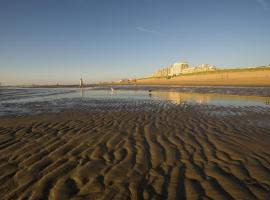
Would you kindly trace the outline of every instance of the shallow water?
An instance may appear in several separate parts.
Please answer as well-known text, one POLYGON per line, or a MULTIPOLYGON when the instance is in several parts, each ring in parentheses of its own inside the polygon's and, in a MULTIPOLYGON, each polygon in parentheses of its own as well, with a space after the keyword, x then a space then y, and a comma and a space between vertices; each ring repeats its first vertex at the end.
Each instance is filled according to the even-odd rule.
POLYGON ((88 109, 94 109, 105 110, 108 108, 124 108, 130 105, 141 107, 142 109, 146 110, 153 105, 165 106, 180 105, 197 105, 231 107, 250 107, 270 110, 270 97, 248 96, 229 95, 223 94, 202 93, 198 93, 190 91, 185 92, 173 91, 155 90, 150 93, 146 90, 135 89, 125 89, 123 90, 119 89, 111 92, 110 88, 104 88, 100 89, 94 88, 86 88, 82 90, 71 88, 44 89, 36 88, 2 88, 0 91, 0 116, 19 115, 55 111, 59 111, 63 109, 67 109, 78 108, 87 110, 88 109))

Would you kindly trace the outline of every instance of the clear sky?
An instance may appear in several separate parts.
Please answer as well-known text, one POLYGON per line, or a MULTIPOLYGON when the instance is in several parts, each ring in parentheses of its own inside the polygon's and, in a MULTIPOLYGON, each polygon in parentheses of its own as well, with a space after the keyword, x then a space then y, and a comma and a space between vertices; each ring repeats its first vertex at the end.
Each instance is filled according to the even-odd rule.
POLYGON ((142 77, 150 74, 159 68, 181 60, 188 61, 192 65, 207 63, 222 67, 262 65, 270 65, 270 0, 265 0, 0 0, 0 82, 4 84, 59 83, 63 84, 72 83, 78 83, 81 75, 87 83, 102 80, 114 80, 132 77, 142 77))

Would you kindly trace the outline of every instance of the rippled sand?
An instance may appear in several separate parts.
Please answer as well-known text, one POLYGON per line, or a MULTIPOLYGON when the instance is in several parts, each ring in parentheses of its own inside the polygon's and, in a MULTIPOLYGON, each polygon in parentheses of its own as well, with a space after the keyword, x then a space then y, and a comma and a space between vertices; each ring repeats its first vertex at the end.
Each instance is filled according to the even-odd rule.
POLYGON ((268 109, 257 107, 249 107, 243 108, 200 105, 190 106, 186 105, 170 106, 161 106, 145 111, 145 109, 109 109, 105 112, 94 111, 70 110, 63 112, 13 118, 1 118, 0 123, 0 194, 3 199, 108 199, 225 199, 269 199, 270 193, 270 113, 268 109))

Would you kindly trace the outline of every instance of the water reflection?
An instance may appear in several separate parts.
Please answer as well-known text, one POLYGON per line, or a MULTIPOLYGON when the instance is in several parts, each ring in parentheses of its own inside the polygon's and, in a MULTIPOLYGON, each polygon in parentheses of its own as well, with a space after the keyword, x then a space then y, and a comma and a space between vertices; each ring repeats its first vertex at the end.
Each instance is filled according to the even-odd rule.
POLYGON ((114 94, 114 89, 115 88, 111 87, 111 96, 115 95, 114 94))
POLYGON ((110 96, 114 96, 115 94, 114 90, 111 90, 110 96))
POLYGON ((156 91, 152 94, 156 97, 160 97, 170 101, 174 103, 179 104, 185 103, 192 102, 199 104, 208 104, 212 98, 208 95, 197 93, 190 93, 172 92, 160 92, 156 91))
POLYGON ((225 105, 223 106, 230 105, 246 106, 261 105, 270 105, 270 98, 268 97, 246 96, 228 95, 222 94, 210 94, 200 93, 182 92, 160 91, 153 91, 152 94, 154 98, 159 99, 163 99, 171 102, 177 104, 189 103, 196 104, 200 104, 221 105, 225 105))
POLYGON ((60 109, 75 107, 81 107, 95 105, 99 102, 107 103, 108 105, 114 103, 114 104, 123 106, 134 103, 150 104, 168 103, 179 104, 187 104, 227 106, 261 106, 265 109, 270 109, 270 97, 247 96, 243 96, 219 94, 184 92, 163 91, 131 90, 122 90, 118 89, 117 92, 110 90, 109 88, 101 90, 95 90, 91 88, 86 88, 74 90, 74 89, 59 90, 53 89, 29 89, 9 89, 0 94, 0 116, 7 115, 11 113, 15 114, 28 112, 32 113, 33 108, 41 112, 47 109, 60 109), (81 101, 82 97, 84 101, 81 101))
POLYGON ((85 94, 84 88, 83 87, 81 88, 80 89, 81 98, 83 98, 85 94))

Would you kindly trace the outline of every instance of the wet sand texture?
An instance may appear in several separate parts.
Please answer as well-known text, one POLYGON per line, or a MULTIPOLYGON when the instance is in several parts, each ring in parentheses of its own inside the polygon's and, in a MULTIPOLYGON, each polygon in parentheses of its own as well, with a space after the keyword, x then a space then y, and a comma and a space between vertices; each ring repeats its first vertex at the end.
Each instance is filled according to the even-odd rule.
POLYGON ((154 112, 109 111, 105 113, 86 113, 75 111, 68 111, 61 113, 0 120, 0 189, 1 199, 30 199, 34 200, 45 199, 156 199, 217 199, 221 200, 240 199, 270 199, 270 128, 269 124, 270 114, 268 110, 261 110, 257 112, 227 108, 228 115, 216 115, 217 111, 224 111, 225 107, 208 113, 211 108, 189 107, 179 106, 174 108, 158 109, 154 112))

